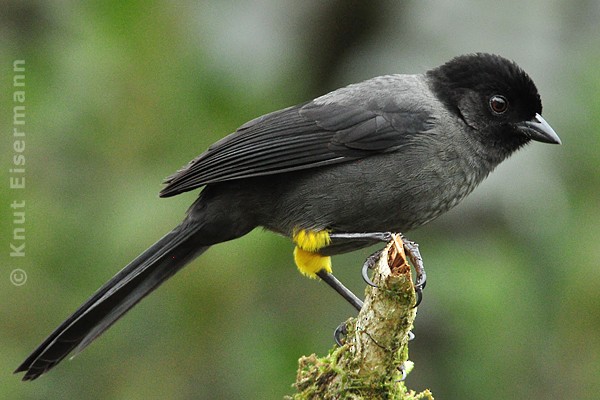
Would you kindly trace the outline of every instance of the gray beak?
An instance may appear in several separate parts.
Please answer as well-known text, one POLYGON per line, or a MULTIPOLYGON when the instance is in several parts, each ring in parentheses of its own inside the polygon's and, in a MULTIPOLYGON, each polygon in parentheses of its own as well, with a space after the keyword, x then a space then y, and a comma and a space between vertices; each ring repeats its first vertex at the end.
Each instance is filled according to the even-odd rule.
POLYGON ((561 144, 561 140, 553 129, 544 119, 540 114, 536 114, 532 120, 519 123, 518 125, 520 129, 524 134, 524 135, 532 140, 546 143, 555 144, 561 144))

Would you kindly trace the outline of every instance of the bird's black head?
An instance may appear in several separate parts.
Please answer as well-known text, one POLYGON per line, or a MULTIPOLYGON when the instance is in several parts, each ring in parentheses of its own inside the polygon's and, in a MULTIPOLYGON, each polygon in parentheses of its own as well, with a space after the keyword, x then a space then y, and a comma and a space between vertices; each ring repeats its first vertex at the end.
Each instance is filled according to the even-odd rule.
POLYGON ((482 53, 478 53, 456 57, 443 65, 427 73, 432 88, 437 96, 451 112, 458 116, 474 130, 479 139, 499 150, 504 157, 531 140, 558 144, 561 140, 541 116, 542 110, 541 100, 535 85, 529 76, 515 63, 500 56, 482 53))

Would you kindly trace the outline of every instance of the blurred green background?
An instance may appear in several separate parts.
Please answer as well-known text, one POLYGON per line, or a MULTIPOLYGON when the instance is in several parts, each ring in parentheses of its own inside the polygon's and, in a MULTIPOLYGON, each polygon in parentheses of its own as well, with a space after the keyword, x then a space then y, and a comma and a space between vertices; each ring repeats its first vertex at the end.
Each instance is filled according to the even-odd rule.
MULTIPOLYGON (((84 352, 35 382, 23 383, 11 373, 36 345, 105 281, 178 222, 198 193, 187 193, 172 199, 158 199, 161 180, 238 126, 256 116, 313 98, 337 87, 386 73, 420 73, 460 54, 485 50, 516 60, 534 79, 542 96, 545 116, 563 140, 563 146, 532 144, 508 160, 461 205, 433 223, 407 235, 420 244, 430 279, 414 327, 416 338, 409 349, 416 367, 406 380, 409 388, 430 388, 439 399, 488 398, 597 399, 600 392, 600 130, 600 2, 587 0, 527 1, 277 1, 154 1, 56 2, 4 0, 0 2, 0 25, 2 157, 0 195, 1 245, 0 294, 0 389, 6 399, 277 399, 292 391, 298 357, 315 352, 322 355, 331 347, 333 328, 355 312, 321 282, 304 279, 294 268, 289 240, 258 230, 237 241, 215 246, 138 306, 84 352), (12 164, 13 60, 26 60, 26 190, 9 190, 8 179, 12 164), (26 258, 8 257, 13 227, 10 202, 26 200, 26 258), (27 280, 23 286, 11 285, 10 272, 17 267, 26 271, 27 280)), ((337 276, 359 293, 365 288, 358 270, 369 250, 335 258, 337 276)))

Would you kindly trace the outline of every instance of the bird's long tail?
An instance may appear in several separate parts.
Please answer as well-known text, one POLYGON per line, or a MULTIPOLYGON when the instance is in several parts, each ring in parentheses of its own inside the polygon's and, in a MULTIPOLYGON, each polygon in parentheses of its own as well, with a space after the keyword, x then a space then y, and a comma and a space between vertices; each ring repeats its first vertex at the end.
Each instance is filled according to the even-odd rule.
POLYGON ((136 258, 104 285, 44 340, 14 372, 26 372, 22 380, 33 380, 52 368, 72 352, 76 353, 82 350, 107 329, 138 302, 193 259, 208 249, 207 242, 198 238, 200 226, 186 219, 183 223, 162 238, 136 258))

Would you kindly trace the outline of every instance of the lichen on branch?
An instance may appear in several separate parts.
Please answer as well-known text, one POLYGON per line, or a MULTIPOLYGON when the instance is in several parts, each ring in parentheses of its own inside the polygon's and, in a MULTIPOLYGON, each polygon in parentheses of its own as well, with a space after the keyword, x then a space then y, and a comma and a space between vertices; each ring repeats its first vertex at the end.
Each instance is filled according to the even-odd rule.
POLYGON ((326 357, 305 356, 300 359, 295 386, 298 392, 286 399, 434 399, 428 389, 418 394, 408 389, 402 380, 403 370, 409 373, 413 366, 408 359, 408 339, 416 314, 416 297, 410 269, 401 238, 395 234, 392 241, 379 254, 375 263, 373 281, 378 287, 367 287, 364 305, 356 318, 350 318, 346 323, 347 333, 343 347, 335 346, 326 357))

